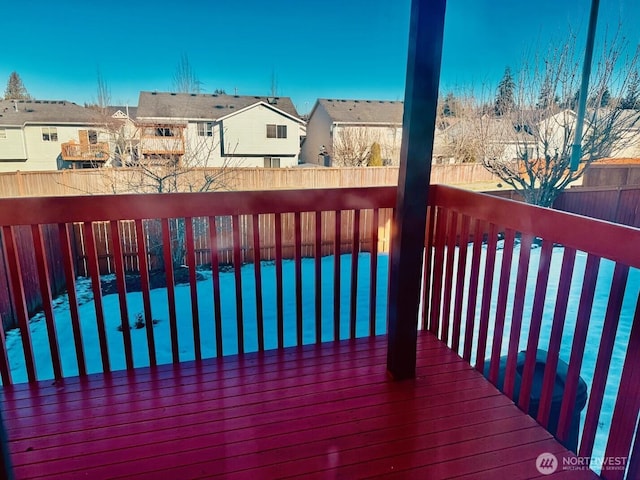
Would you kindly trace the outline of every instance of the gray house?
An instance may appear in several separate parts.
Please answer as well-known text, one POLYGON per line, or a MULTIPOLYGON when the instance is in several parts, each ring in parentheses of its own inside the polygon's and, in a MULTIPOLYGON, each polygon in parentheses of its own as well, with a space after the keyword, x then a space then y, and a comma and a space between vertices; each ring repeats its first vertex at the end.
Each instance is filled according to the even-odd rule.
POLYGON ((369 100, 318 99, 310 114, 307 126, 307 135, 301 150, 300 156, 302 162, 330 166, 355 166, 366 165, 371 146, 376 141, 380 146, 384 164, 399 164, 399 159, 402 131, 403 101, 369 100))

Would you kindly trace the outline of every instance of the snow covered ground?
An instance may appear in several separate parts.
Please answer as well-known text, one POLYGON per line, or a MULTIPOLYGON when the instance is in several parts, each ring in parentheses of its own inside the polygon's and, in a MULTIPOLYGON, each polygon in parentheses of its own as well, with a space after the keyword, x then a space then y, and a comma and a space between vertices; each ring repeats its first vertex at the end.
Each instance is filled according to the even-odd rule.
MULTIPOLYGON (((594 455, 603 454, 628 339, 640 283, 640 272, 632 270, 624 302, 595 448, 594 455)), ((590 388, 613 270, 613 263, 604 261, 601 266, 581 375, 590 388)), ((75 285, 79 295, 81 326, 88 373, 102 371, 93 297, 89 280, 80 277, 75 285)), ((211 272, 201 272, 206 279, 197 283, 203 358, 215 356, 215 337, 211 272)), ((233 272, 220 272, 224 354, 237 353, 235 285, 233 272)), ((166 288, 151 290, 151 298, 158 363, 171 363, 171 351, 166 288)), ((125 364, 118 295, 103 296, 111 369, 125 369, 125 364)), ((65 377, 77 374, 68 299, 64 295, 55 300, 55 317, 65 377)), ((276 348, 276 277, 274 263, 264 262, 262 268, 265 348, 276 348)), ((180 360, 194 359, 190 290, 187 284, 175 287, 178 321, 180 360)), ((241 268, 243 292, 245 351, 257 351, 255 287, 253 265, 246 265, 241 268)), ((303 342, 308 343, 315 341, 315 314, 314 259, 302 259, 303 309, 303 342)), ((370 254, 361 254, 358 258, 357 336, 368 335, 369 310, 370 254)), ((561 350, 561 358, 568 363, 586 256, 578 253, 561 350)), ((53 378, 46 326, 43 314, 38 314, 32 320, 30 327, 39 379, 53 378)), ((283 285, 285 329, 284 338, 286 346, 295 345, 295 274, 293 261, 283 261, 283 285)), ((333 257, 323 257, 322 262, 322 316, 323 340, 333 339, 333 257)), ((548 343, 563 250, 555 247, 539 348, 545 349, 548 343)), ((341 260, 341 338, 348 337, 351 272, 351 255, 342 255, 341 260)), ((27 382, 20 331, 16 329, 7 333, 8 354, 14 382, 27 382)), ((388 274, 388 256, 379 255, 376 334, 387 332, 385 323, 388 274)), ((526 319, 530 317, 540 249, 532 249, 524 316, 525 322, 520 338, 520 349, 525 349, 528 330, 526 319)), ((149 364, 145 328, 131 330, 135 367, 149 364)), ((143 310, 141 292, 127 293, 127 306, 131 324, 143 310)), ((497 286, 502 250, 498 250, 492 307, 492 319, 496 306, 497 286)), ((503 339, 509 336, 511 311, 509 310, 503 339)), ((508 305, 512 306, 515 278, 513 274, 508 305)), ((489 354, 494 331, 490 328, 486 359, 489 354)), ((517 262, 519 246, 514 252, 514 269, 517 262)), ((503 341, 503 354, 507 354, 507 341, 503 341)))

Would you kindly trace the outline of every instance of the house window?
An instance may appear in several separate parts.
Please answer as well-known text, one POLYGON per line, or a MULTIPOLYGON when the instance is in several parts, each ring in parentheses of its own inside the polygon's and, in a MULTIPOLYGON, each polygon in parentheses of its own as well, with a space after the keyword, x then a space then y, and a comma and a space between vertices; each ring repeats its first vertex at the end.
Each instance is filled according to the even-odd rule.
POLYGON ((171 128, 167 127, 157 127, 155 130, 155 136, 167 137, 171 137, 175 135, 171 128))
POLYGON ((58 140, 57 128, 55 127, 42 127, 42 140, 45 141, 57 142, 58 140))
POLYGON ((267 124, 267 138, 287 138, 287 126, 285 125, 267 124))
POLYGON ((198 122, 197 126, 198 132, 198 136, 203 136, 212 137, 213 135, 213 122, 198 122))
POLYGON ((280 158, 274 157, 264 157, 264 168, 280 168, 280 158))
POLYGON ((6 139, 6 129, 4 128, 0 128, 0 139, 6 139))

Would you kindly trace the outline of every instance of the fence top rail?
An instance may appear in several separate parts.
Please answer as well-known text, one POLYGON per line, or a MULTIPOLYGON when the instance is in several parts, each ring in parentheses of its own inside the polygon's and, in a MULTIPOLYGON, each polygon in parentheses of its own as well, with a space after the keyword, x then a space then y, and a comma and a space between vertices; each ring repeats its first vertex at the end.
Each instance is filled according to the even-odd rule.
POLYGON ((240 214, 263 214, 385 208, 394 208, 396 198, 396 187, 364 187, 353 188, 312 189, 191 193, 107 195, 44 197, 29 197, 0 199, 0 225, 26 225, 98 221, 217 216, 240 214))
POLYGON ((480 193, 467 191, 452 187, 439 185, 431 187, 430 205, 446 207, 472 217, 523 233, 529 234, 633 267, 640 268, 640 229, 560 211, 531 205, 524 203, 480 193))

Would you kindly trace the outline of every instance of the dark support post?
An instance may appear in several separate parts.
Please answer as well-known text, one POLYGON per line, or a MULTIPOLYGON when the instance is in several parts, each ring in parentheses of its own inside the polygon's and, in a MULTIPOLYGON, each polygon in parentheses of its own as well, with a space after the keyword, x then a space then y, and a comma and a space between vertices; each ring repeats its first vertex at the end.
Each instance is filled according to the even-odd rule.
POLYGON ((387 369, 392 378, 400 380, 415 377, 417 330, 420 295, 422 261, 425 242, 426 215, 433 145, 444 26, 446 0, 412 0, 403 122, 403 131, 397 199, 393 231, 388 317, 389 324, 387 369))

